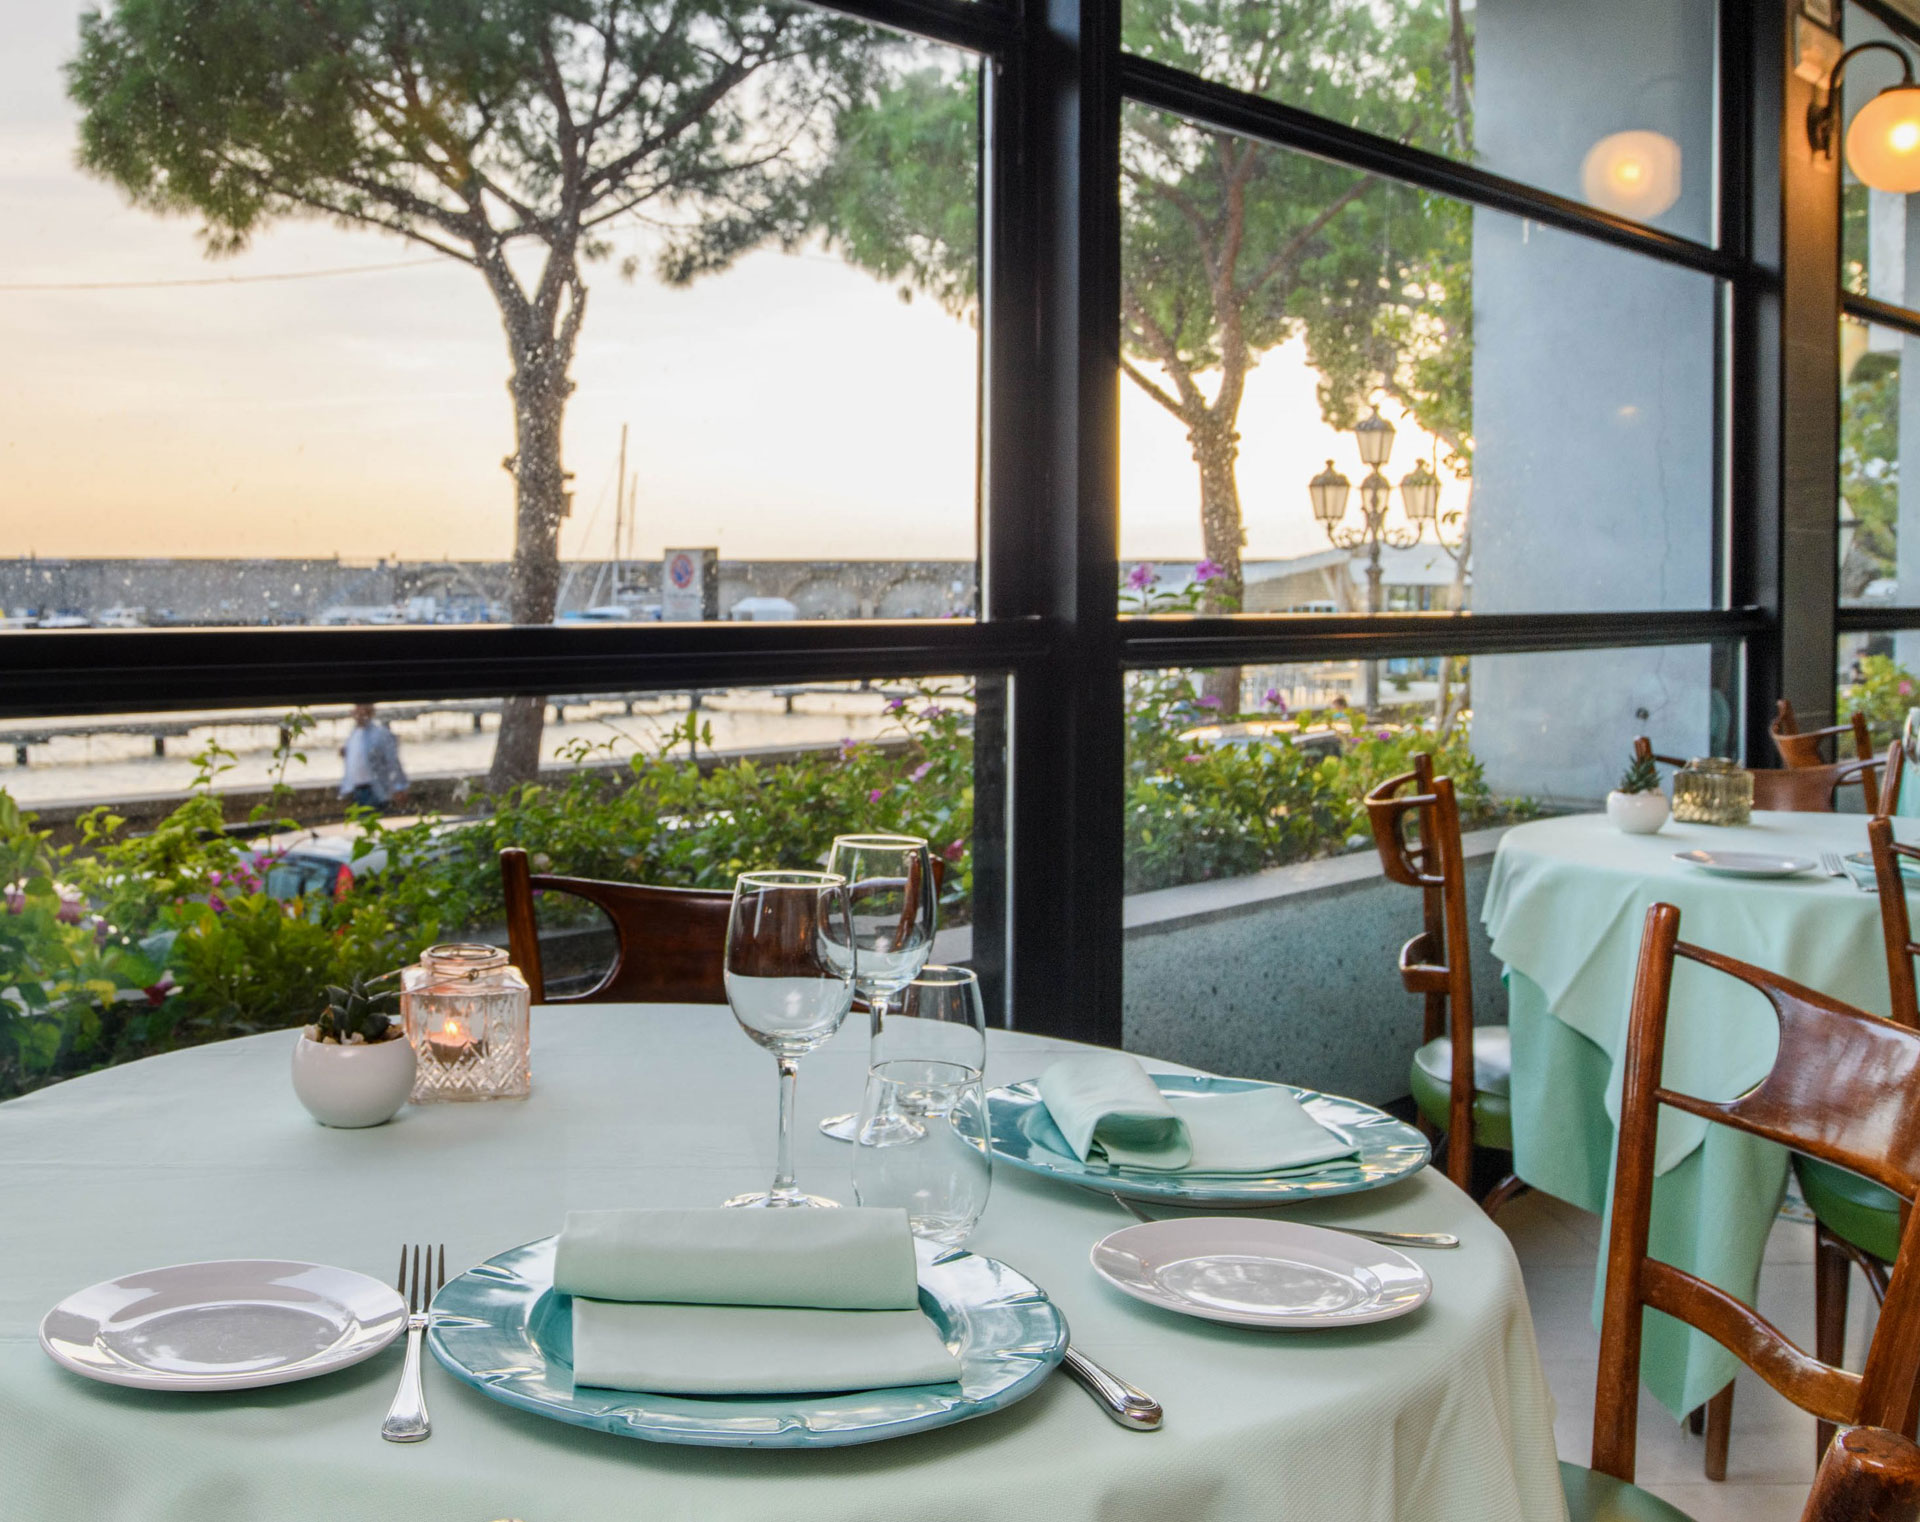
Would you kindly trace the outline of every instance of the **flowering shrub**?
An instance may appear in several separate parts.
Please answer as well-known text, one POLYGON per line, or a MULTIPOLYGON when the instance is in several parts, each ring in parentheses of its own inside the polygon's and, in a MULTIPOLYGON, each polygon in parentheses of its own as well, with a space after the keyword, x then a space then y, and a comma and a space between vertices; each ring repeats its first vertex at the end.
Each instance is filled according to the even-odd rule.
POLYGON ((1889 656, 1867 655, 1858 662, 1856 680, 1841 684, 1837 697, 1837 710, 1842 719, 1857 709, 1866 713, 1877 746, 1882 748, 1902 733, 1908 709, 1920 707, 1920 684, 1911 673, 1889 656))

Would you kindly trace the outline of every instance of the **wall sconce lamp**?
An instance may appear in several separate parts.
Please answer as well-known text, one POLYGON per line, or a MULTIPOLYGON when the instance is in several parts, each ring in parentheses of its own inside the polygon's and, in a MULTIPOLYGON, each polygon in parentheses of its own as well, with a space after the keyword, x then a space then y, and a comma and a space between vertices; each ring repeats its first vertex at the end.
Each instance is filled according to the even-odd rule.
POLYGON ((1916 87, 1912 62, 1904 51, 1888 43, 1875 41, 1854 46, 1841 55, 1830 73, 1824 97, 1808 108, 1808 133, 1812 149, 1831 158, 1841 111, 1841 79, 1848 62, 1862 53, 1876 49, 1890 52, 1901 61, 1903 76, 1900 84, 1882 90, 1856 113, 1845 135, 1846 163, 1860 181, 1877 190, 1899 193, 1920 192, 1920 87, 1916 87))

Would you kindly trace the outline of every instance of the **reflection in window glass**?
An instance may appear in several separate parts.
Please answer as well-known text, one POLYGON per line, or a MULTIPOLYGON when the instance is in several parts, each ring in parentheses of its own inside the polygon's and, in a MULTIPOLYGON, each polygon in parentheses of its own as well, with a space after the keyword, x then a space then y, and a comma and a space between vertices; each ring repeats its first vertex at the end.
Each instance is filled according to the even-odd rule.
MULTIPOLYGON (((1836 677, 1836 716, 1844 723, 1855 710, 1867 714, 1875 752, 1882 755, 1892 740, 1905 734, 1909 715, 1920 708, 1920 630, 1845 634, 1839 637, 1836 677)), ((1920 783, 1905 790, 1911 806, 1902 812, 1920 813, 1920 783)))
POLYGON ((1127 110, 1123 140, 1123 278, 1122 547, 1130 568, 1149 561, 1160 591, 1209 611, 1304 612, 1653 610, 1708 608, 1716 602, 1715 357, 1720 292, 1710 277, 1274 147, 1262 146, 1136 106, 1127 110))
POLYGON ((1920 374, 1920 360, 1905 362, 1920 341, 1885 327, 1843 318, 1840 327, 1841 431, 1838 535, 1839 581, 1842 604, 1856 606, 1887 606, 1899 603, 1903 568, 1907 587, 1920 589, 1920 567, 1903 566, 1899 548, 1904 541, 1920 547, 1920 531, 1903 536, 1903 523, 1920 512, 1920 486, 1902 479, 1900 439, 1918 398, 1906 398, 1902 375, 1920 374))
POLYGON ((426 7, 332 7, 325 28, 298 4, 205 7, 186 0, 101 8, 60 0, 23 11, 0 66, 8 113, 0 250, 14 293, 1 293, 0 615, 37 625, 306 624, 725 618, 955 617, 974 610, 977 337, 973 317, 978 84, 972 56, 794 5, 707 3, 545 8, 543 28, 442 39, 467 13, 426 7), (432 121, 393 140, 378 101, 421 96, 432 121), (546 96, 554 58, 577 126, 571 136, 546 96), (345 88, 333 72, 345 58, 364 76, 345 88), (448 155, 478 178, 464 193, 448 155), (302 100, 297 123, 277 90, 302 100))
MULTIPOLYGON (((755 867, 817 868, 837 833, 882 829, 923 835, 944 861, 939 958, 969 959, 974 898, 974 683, 934 679, 676 694, 597 694, 549 699, 546 761, 537 784, 491 791, 486 781, 499 702, 394 701, 360 714, 342 707, 119 716, 0 724, 0 742, 17 763, 0 774, 0 879, 10 890, 0 921, 0 993, 13 1019, 0 1052, 0 1096, 150 1052, 305 1021, 321 988, 403 965, 436 940, 505 942, 498 851, 524 847, 538 871, 632 882, 730 889, 737 873, 755 867)), ((581 900, 542 902, 539 917, 563 990, 592 986, 610 955, 608 928, 581 900)))
POLYGON ((1716 18, 1713 0, 1384 0, 1210 0, 1199 5, 1172 0, 1125 0, 1124 43, 1130 50, 1225 84, 1490 170, 1701 242, 1714 239, 1716 18))

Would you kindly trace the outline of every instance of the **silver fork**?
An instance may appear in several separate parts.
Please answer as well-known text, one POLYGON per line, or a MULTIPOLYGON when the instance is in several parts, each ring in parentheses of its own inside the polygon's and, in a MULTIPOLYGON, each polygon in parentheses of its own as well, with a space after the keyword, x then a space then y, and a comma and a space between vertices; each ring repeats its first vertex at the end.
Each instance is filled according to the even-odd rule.
POLYGON ((403 1246, 396 1289, 408 1301, 407 1348, 400 1387, 381 1427, 381 1436, 390 1442, 419 1442, 430 1436, 431 1428, 425 1403, 421 1375, 421 1342, 429 1320, 428 1310, 433 1294, 445 1281, 445 1248, 441 1243, 436 1273, 432 1248, 403 1246))
POLYGON ((1819 859, 1820 869, 1825 876, 1844 879, 1848 877, 1840 855, 1835 852, 1820 852, 1819 859))

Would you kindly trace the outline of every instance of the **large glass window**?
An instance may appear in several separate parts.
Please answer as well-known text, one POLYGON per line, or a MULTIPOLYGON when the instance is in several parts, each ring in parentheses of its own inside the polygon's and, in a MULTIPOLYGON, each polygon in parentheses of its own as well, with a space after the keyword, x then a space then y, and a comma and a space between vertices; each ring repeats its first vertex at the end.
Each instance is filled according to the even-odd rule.
MULTIPOLYGON (((498 851, 519 845, 542 873, 723 889, 750 866, 819 867, 835 834, 881 828, 924 835, 942 861, 940 957, 959 962, 972 957, 976 867, 973 681, 933 679, 676 693, 603 693, 551 699, 544 766, 537 781, 494 791, 485 780, 500 703, 430 701, 386 703, 367 715, 336 707, 121 716, 0 726, 0 741, 26 760, 0 776, 0 1096, 112 1062, 311 1019, 326 986, 392 969, 441 939, 505 942, 498 851), (394 744, 368 748, 372 730, 385 729, 394 744)), ((610 928, 585 901, 549 894, 537 907, 558 993, 593 985, 614 953, 610 928)), ((997 865, 1000 829, 981 832, 997 865)))
POLYGON ((569 115, 552 108, 539 59, 511 28, 486 38, 487 57, 441 48, 432 11, 372 7, 323 37, 300 7, 88 6, 61 0, 17 17, 0 70, 7 110, 0 170, 0 444, 0 615, 38 627, 970 616, 976 610, 976 58, 793 5, 606 7, 607 26, 558 24, 554 37, 569 115), (363 75, 350 90, 315 83, 347 57, 363 75))
POLYGON ((1440 609, 1509 612, 1702 609, 1717 604, 1716 360, 1720 294, 1713 278, 1518 218, 1130 106, 1123 127, 1122 534, 1134 611, 1363 612, 1440 609))
POLYGON ((1713 0, 1386 0, 1216 0, 1196 5, 1160 0, 1126 0, 1124 44, 1136 53, 1212 80, 1495 172, 1704 243, 1714 238, 1717 16, 1713 0))

